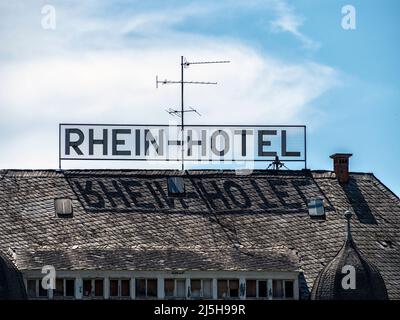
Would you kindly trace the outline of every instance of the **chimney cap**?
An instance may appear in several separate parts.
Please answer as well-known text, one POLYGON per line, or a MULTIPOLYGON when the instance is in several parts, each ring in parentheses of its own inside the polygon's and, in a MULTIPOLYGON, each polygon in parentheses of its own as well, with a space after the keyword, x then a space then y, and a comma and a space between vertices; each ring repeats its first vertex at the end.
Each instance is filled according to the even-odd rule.
POLYGON ((337 158, 349 158, 354 154, 348 153, 335 153, 331 155, 330 158, 334 159, 337 158))

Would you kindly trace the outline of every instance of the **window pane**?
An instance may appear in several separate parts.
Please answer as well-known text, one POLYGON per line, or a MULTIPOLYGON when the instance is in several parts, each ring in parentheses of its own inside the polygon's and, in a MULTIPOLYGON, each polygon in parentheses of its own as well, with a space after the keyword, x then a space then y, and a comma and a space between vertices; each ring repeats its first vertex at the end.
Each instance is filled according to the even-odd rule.
POLYGON ((64 280, 62 279, 56 279, 56 287, 53 293, 54 293, 54 296, 63 296, 64 294, 64 280))
POLYGON ((186 280, 184 279, 178 279, 180 280, 176 280, 177 291, 176 296, 179 298, 185 298, 186 296, 186 280))
POLYGON ((75 295, 75 280, 71 279, 67 279, 69 280, 65 280, 65 285, 66 289, 65 289, 67 298, 68 297, 74 297, 75 295))
POLYGON ((228 287, 227 280, 218 280, 218 298, 226 298, 228 297, 227 292, 228 287))
POLYGON ((247 280, 246 283, 246 297, 251 298, 255 298, 256 296, 256 280, 247 280))
POLYGON ((31 298, 35 298, 36 296, 36 280, 27 280, 27 289, 28 297, 31 298))
POLYGON ((276 298, 283 298, 283 281, 281 280, 273 280, 273 297, 276 298))
POLYGON ((100 297, 104 296, 103 295, 103 280, 95 280, 95 296, 100 297))
POLYGON ((258 281, 259 291, 259 295, 257 295, 261 298, 266 298, 267 296, 267 281, 258 281))
POLYGON ((148 279, 147 282, 147 296, 150 297, 157 297, 157 279, 148 279))
POLYGON ((201 280, 197 280, 193 279, 191 281, 191 296, 194 298, 200 298, 201 288, 201 280))
POLYGON ((124 279, 126 280, 121 280, 121 296, 125 297, 129 297, 130 295, 130 280, 124 279))
POLYGON ((285 281, 285 297, 288 298, 293 298, 294 296, 294 290, 293 281, 285 281))
POLYGON ((203 297, 206 298, 212 298, 212 293, 213 295, 212 288, 212 280, 210 279, 205 279, 207 280, 203 280, 203 297))
POLYGON ((115 297, 118 296, 118 280, 110 280, 110 295, 111 297, 115 297))
POLYGON ((239 297, 239 280, 229 280, 229 291, 230 297, 239 297))
POLYGON ((47 289, 43 289, 42 284, 40 279, 39 281, 39 296, 42 297, 47 297, 48 295, 48 291, 47 289))
POLYGON ((144 279, 136 279, 136 296, 139 297, 145 297, 146 295, 146 280, 144 279))
POLYGON ((92 291, 92 281, 87 279, 88 280, 83 280, 83 295, 86 296, 90 296, 92 291))
POLYGON ((174 293, 174 279, 165 279, 164 284, 165 293, 165 297, 173 297, 174 293))

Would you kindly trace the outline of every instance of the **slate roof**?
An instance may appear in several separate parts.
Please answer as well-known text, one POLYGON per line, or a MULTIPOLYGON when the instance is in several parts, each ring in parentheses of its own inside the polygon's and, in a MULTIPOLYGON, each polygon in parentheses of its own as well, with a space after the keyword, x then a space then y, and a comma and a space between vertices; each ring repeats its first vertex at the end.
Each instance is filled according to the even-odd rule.
POLYGON ((166 177, 182 173, 166 170, 68 170, 64 171, 26 170, 1 170, 0 175, 0 250, 5 253, 10 247, 15 251, 14 262, 20 270, 39 269, 45 264, 53 264, 58 269, 145 270, 228 270, 301 271, 302 296, 306 298, 319 272, 336 255, 343 242, 345 221, 342 214, 350 207, 354 212, 353 237, 363 255, 379 269, 385 281, 389 298, 400 299, 400 200, 371 173, 351 173, 349 183, 341 185, 331 171, 255 171, 250 175, 236 175, 234 171, 191 171, 185 175, 186 196, 182 199, 168 198, 166 177), (326 205, 326 219, 313 219, 308 216, 307 201, 314 197, 322 197, 326 205), (54 211, 54 198, 72 198, 74 211, 73 218, 58 218, 54 211))

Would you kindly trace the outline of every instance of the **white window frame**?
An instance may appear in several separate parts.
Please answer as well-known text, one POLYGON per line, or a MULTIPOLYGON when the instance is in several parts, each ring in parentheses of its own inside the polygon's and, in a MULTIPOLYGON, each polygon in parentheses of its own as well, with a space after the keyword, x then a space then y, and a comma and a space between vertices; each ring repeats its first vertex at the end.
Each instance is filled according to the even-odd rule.
POLYGON ((62 280, 63 282, 63 292, 61 296, 56 296, 55 294, 55 290, 54 288, 53 295, 53 299, 75 299, 75 298, 76 278, 68 277, 58 278, 56 279, 56 283, 57 285, 57 280, 62 280), (73 295, 67 296, 66 293, 66 281, 73 281, 74 285, 74 288, 73 295))
POLYGON ((113 277, 108 279, 109 294, 109 298, 112 299, 130 299, 131 297, 130 293, 131 291, 132 282, 130 278, 117 278, 113 277), (124 296, 122 296, 122 281, 128 281, 129 283, 129 291, 128 295, 124 296), (112 296, 111 293, 111 281, 117 281, 117 296, 112 296))
POLYGON ((41 283, 42 279, 34 278, 27 278, 26 281, 26 291, 29 299, 49 299, 50 295, 49 293, 49 289, 46 290, 44 289, 47 293, 46 296, 40 296, 39 294, 40 290, 39 290, 41 283), (29 297, 28 286, 28 281, 35 281, 35 297, 29 297))
POLYGON ((186 280, 185 278, 165 278, 164 281, 164 295, 165 299, 172 300, 180 300, 187 299, 187 295, 186 280), (174 286, 173 295, 171 296, 166 296, 165 287, 165 280, 173 280, 174 282, 174 286), (177 282, 180 281, 184 283, 184 296, 180 297, 177 296, 177 282))
POLYGON ((135 278, 135 298, 138 299, 158 299, 158 283, 159 279, 158 278, 146 277, 137 277, 139 278, 135 278), (148 280, 155 280, 157 285, 156 286, 157 294, 155 297, 151 296, 148 296, 148 280), (136 281, 138 281, 139 280, 145 280, 145 296, 138 296, 138 294, 136 290, 136 281))
POLYGON ((82 299, 104 299, 105 297, 105 278, 97 277, 95 278, 89 277, 85 278, 82 278, 82 299), (97 280, 102 280, 103 282, 103 295, 101 296, 96 296, 95 293, 95 281, 97 280), (87 296, 84 295, 84 282, 87 281, 91 281, 91 291, 89 295, 87 296))
POLYGON ((227 299, 231 299, 233 300, 240 299, 240 279, 238 278, 217 278, 217 299, 223 299, 221 300, 227 299), (225 298, 221 297, 218 297, 218 281, 227 281, 227 295, 225 298), (230 294, 230 284, 229 286, 230 281, 237 281, 238 283, 238 296, 236 297, 231 297, 230 294))
MULTIPOLYGON (((212 282, 213 278, 195 278, 195 277, 189 279, 190 283, 190 287, 189 285, 190 291, 190 299, 196 300, 201 299, 213 299, 212 292, 212 282), (198 297, 193 297, 192 292, 192 281, 195 280, 200 281, 200 296, 198 297), (211 283, 211 296, 209 297, 204 297, 204 281, 210 281, 211 283)), ((219 279, 222 280, 230 280, 228 279, 219 279)), ((233 278, 232 280, 234 280, 233 278)))

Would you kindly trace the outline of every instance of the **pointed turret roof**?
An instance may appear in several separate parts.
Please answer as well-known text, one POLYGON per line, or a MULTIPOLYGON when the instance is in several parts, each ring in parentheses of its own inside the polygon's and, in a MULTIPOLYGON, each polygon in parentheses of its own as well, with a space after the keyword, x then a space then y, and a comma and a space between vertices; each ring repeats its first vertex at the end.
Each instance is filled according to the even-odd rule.
POLYGON ((318 300, 383 300, 388 298, 386 287, 383 279, 378 269, 365 258, 362 255, 358 249, 352 237, 350 219, 351 221, 352 213, 346 210, 345 217, 347 220, 347 234, 345 243, 335 257, 325 267, 318 276, 314 284, 311 295, 311 299, 318 300))

